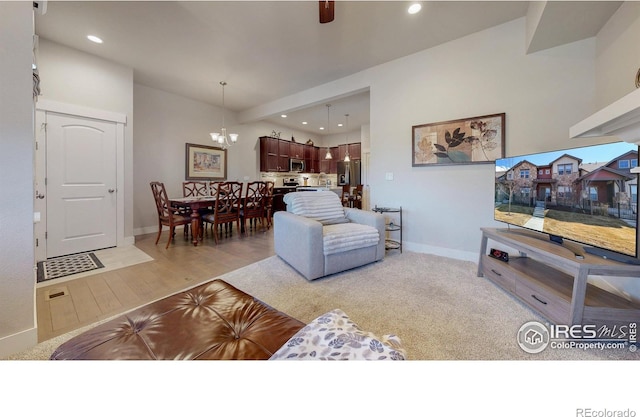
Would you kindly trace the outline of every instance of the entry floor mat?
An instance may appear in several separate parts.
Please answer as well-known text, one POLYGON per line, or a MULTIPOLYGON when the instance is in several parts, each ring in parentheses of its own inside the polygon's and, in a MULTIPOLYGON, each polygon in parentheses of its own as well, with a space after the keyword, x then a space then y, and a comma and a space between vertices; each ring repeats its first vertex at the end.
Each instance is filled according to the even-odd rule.
POLYGON ((97 269, 105 267, 93 252, 76 254, 48 259, 37 263, 37 282, 41 282, 97 269))

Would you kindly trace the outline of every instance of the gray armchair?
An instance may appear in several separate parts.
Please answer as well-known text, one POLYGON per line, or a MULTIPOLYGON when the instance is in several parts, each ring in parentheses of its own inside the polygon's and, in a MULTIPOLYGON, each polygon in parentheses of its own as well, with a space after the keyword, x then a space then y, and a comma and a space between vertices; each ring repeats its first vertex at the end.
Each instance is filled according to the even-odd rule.
POLYGON ((383 259, 385 254, 385 226, 384 217, 377 213, 343 207, 337 194, 331 191, 312 192, 308 191, 285 194, 284 200, 287 205, 287 210, 274 213, 274 236, 275 252, 308 280, 312 280, 383 259))

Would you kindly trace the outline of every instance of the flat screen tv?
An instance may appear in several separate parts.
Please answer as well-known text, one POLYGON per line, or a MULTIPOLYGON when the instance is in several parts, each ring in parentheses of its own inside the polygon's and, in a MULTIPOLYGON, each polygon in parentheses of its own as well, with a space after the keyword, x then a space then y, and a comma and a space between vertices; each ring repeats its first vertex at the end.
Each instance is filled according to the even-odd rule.
POLYGON ((546 234, 552 242, 563 244, 579 256, 576 246, 585 252, 629 263, 638 263, 637 223, 638 219, 638 174, 630 172, 638 166, 638 146, 623 142, 589 146, 503 158, 496 161, 495 190, 495 220, 546 234), (567 245, 565 239, 576 243, 567 245))

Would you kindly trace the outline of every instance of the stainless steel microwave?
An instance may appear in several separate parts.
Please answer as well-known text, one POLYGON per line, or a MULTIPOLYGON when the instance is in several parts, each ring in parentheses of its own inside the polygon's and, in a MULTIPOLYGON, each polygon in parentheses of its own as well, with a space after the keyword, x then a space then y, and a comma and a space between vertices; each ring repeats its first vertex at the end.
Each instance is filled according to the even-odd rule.
POLYGON ((305 165, 304 160, 300 159, 290 158, 289 165, 289 171, 292 172, 304 172, 305 168, 305 165))

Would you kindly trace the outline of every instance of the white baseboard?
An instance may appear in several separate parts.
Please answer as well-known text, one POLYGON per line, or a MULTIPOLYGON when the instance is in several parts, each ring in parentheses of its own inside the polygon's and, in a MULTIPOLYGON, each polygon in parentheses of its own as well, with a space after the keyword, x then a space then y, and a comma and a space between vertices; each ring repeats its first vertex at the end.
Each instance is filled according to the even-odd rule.
POLYGON ((478 252, 472 252, 459 250, 437 246, 418 244, 410 242, 403 242, 403 249, 405 249, 414 252, 423 253, 446 257, 454 259, 473 262, 477 264, 479 257, 478 252))
POLYGON ((156 226, 150 226, 148 227, 137 228, 133 230, 134 237, 135 236, 142 235, 151 233, 156 232, 157 234, 158 227, 156 226))
POLYGON ((21 352, 31 348, 37 345, 37 328, 28 329, 15 334, 0 338, 0 358, 5 358, 13 354, 21 352))

